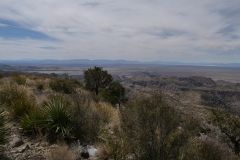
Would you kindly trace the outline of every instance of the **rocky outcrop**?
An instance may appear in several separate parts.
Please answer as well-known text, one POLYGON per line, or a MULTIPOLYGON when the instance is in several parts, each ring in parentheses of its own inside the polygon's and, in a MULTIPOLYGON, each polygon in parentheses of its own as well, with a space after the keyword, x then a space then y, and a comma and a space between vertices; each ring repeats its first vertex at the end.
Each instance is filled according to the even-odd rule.
MULTIPOLYGON (((23 134, 21 129, 17 123, 11 121, 10 120, 8 124, 9 132, 8 136, 9 142, 5 147, 5 152, 6 156, 13 160, 48 160, 49 155, 59 148, 63 148, 64 145, 60 144, 50 144, 43 138, 37 138, 39 139, 28 137, 23 134)), ((69 150, 73 153, 76 160, 84 159, 88 159, 93 160, 98 159, 97 157, 97 153, 98 149, 93 146, 87 145, 83 146, 78 142, 76 142, 69 146, 68 145, 69 150)))
POLYGON ((24 143, 21 138, 20 138, 16 135, 14 135, 12 141, 10 143, 10 147, 13 148, 18 147, 24 144, 24 143))

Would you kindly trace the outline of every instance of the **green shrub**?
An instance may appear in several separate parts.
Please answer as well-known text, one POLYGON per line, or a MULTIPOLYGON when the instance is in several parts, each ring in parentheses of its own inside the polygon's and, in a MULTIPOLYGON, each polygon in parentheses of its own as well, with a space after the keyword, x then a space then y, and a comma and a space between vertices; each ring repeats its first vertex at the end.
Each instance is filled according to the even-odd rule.
POLYGON ((200 138, 196 138, 201 131, 201 126, 197 120, 183 116, 180 117, 177 111, 166 103, 164 99, 161 95, 154 95, 150 97, 141 97, 128 104, 120 110, 121 120, 121 127, 114 130, 114 134, 104 133, 101 138, 109 151, 111 159, 120 160, 130 159, 135 160, 174 160, 172 159, 181 160, 223 160, 227 159, 232 160, 236 160, 235 156, 228 147, 213 140, 204 140, 200 138))
POLYGON ((59 92, 67 94, 75 93, 76 89, 76 88, 80 86, 80 83, 78 81, 71 79, 54 79, 56 80, 52 80, 49 85, 51 86, 49 87, 53 90, 57 92, 59 92))
POLYGON ((175 159, 177 158, 179 149, 185 141, 184 133, 183 129, 179 128, 180 122, 180 118, 178 114, 175 109, 168 105, 166 103, 161 96, 155 95, 149 98, 141 97, 141 98, 129 103, 126 107, 122 108, 120 113, 121 115, 121 129, 115 132, 117 138, 109 138, 114 141, 109 143, 107 139, 107 144, 113 144, 115 145, 108 148, 113 148, 118 149, 110 151, 113 153, 111 158, 119 157, 116 153, 121 153, 121 155, 125 155, 124 157, 120 156, 121 157, 116 159, 125 159, 129 156, 133 157, 133 159, 144 160, 175 159), (128 148, 126 153, 122 153, 122 149, 126 151, 123 147, 128 148), (121 137, 121 141, 118 140, 118 137, 121 137), (118 146, 124 146, 122 147, 113 147, 117 145, 118 146))
POLYGON ((63 98, 65 97, 59 96, 53 96, 50 101, 45 103, 43 107, 40 109, 36 109, 30 113, 25 115, 21 120, 21 125, 25 132, 33 134, 47 134, 48 137, 50 141, 54 141, 60 138, 60 139, 64 138, 68 138, 71 136, 72 124, 72 117, 71 117, 69 109, 70 103, 63 98))
POLYGON ((101 91, 101 95, 104 99, 105 100, 109 102, 114 105, 118 104, 119 105, 123 102, 124 102, 126 98, 125 97, 125 89, 119 82, 115 81, 111 82, 109 86, 101 91))
POLYGON ((59 96, 55 97, 47 103, 45 105, 43 108, 43 112, 46 117, 46 121, 47 121, 46 125, 47 129, 50 133, 50 136, 52 136, 52 138, 55 138, 54 134, 55 135, 58 137, 62 137, 63 138, 69 136, 72 128, 71 119, 72 118, 69 111, 69 106, 70 104, 62 97, 59 96))
POLYGON ((24 116, 21 120, 21 125, 25 132, 26 131, 27 133, 36 134, 43 134, 43 133, 46 128, 47 121, 46 117, 43 113, 42 110, 36 110, 32 112, 31 113, 24 116))
POLYGON ((194 139, 190 139, 183 149, 179 157, 180 160, 237 160, 237 157, 225 146, 216 142, 216 141, 205 139, 207 140, 203 140, 195 138, 194 139))
POLYGON ((73 134, 75 138, 79 139, 83 142, 88 142, 88 143, 92 142, 96 142, 98 139, 101 131, 110 120, 109 116, 106 112, 102 110, 102 106, 91 99, 90 100, 88 94, 83 94, 79 95, 79 94, 72 97, 73 99, 74 105, 72 109, 73 121, 73 134))
POLYGON ((236 154, 239 154, 240 152, 240 117, 236 115, 233 115, 224 111, 213 110, 213 122, 219 127, 222 132, 226 135, 233 145, 233 149, 236 154))
POLYGON ((73 133, 74 137, 84 142, 93 142, 97 140, 98 136, 102 126, 101 125, 101 119, 100 115, 96 112, 93 111, 90 107, 86 106, 81 106, 78 108, 74 109, 75 113, 73 113, 74 117, 73 126, 74 124, 73 133))
POLYGON ((25 88, 17 86, 18 85, 5 85, 0 91, 0 104, 4 106, 12 113, 13 117, 18 118, 19 118, 25 115, 25 114, 29 114, 35 107, 35 98, 32 96, 28 95, 27 91, 25 88))
POLYGON ((130 156, 132 160, 135 160, 136 158, 134 153, 131 153, 133 145, 126 139, 128 139, 124 133, 123 131, 118 128, 114 128, 114 134, 109 133, 108 129, 103 131, 100 136, 100 140, 102 141, 105 146, 105 149, 108 154, 108 158, 110 158, 116 160, 124 160, 129 159, 130 156))
POLYGON ((97 96, 98 94, 100 89, 104 89, 105 88, 111 83, 113 78, 112 77, 107 71, 102 69, 101 67, 97 67, 95 66, 94 68, 90 68, 84 72, 84 80, 86 88, 90 90, 90 91, 94 91, 97 96))
POLYGON ((4 78, 3 72, 2 74, 0 71, 0 79, 4 78))
POLYGON ((38 83, 37 85, 37 89, 40 91, 44 90, 44 85, 42 83, 38 83))
POLYGON ((149 97, 139 97, 134 100, 130 102, 124 107, 120 109, 120 128, 116 128, 114 131, 114 134, 105 134, 102 138, 104 143, 110 148, 111 158, 117 160, 122 160, 130 158, 134 160, 167 160, 178 159, 181 154, 181 150, 183 146, 187 143, 188 139, 199 134, 200 129, 200 125, 196 121, 191 118, 185 117, 181 117, 175 109, 167 103, 161 95, 154 95, 149 97))
POLYGON ((41 109, 35 110, 28 114, 24 116, 21 120, 21 125, 27 133, 36 134, 47 134, 49 140, 53 141, 64 138, 70 139, 72 138, 79 139, 83 142, 95 142, 98 138, 99 134, 106 124, 110 122, 112 111, 112 106, 98 103, 94 102, 87 93, 81 93, 80 95, 78 94, 72 95, 72 99, 75 104, 70 104, 66 97, 58 96, 52 97, 50 101, 45 104, 41 109))
POLYGON ((15 82, 19 85, 25 85, 26 83, 26 77, 20 75, 16 75, 12 77, 12 80, 15 82))

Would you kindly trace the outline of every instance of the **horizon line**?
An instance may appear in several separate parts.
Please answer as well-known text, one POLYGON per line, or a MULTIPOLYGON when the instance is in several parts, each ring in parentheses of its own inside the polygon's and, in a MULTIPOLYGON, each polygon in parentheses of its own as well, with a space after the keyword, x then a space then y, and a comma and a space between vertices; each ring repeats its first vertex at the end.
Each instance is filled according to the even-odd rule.
MULTIPOLYGON (((62 61, 66 62, 75 61, 88 61, 92 62, 101 61, 105 61, 111 64, 111 61, 113 65, 115 61, 119 63, 117 64, 121 64, 121 61, 125 63, 122 64, 129 64, 129 65, 133 64, 138 65, 136 64, 149 65, 178 65, 197 66, 213 66, 211 67, 218 66, 227 66, 240 67, 240 63, 235 63, 217 62, 190 62, 172 61, 141 61, 135 60, 117 59, 0 59, 0 63, 12 63, 16 62, 21 63, 29 63, 39 61, 37 62, 44 63, 44 61, 55 61, 57 62, 62 61)), ((61 65, 61 62, 60 63, 61 65)))

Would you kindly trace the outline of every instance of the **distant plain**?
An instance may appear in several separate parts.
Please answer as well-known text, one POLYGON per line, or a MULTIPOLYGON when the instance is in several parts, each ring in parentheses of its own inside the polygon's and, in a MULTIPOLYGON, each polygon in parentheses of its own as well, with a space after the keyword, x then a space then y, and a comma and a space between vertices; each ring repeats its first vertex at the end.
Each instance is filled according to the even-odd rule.
MULTIPOLYGON (((107 65, 105 66, 101 66, 103 67, 111 73, 111 74, 119 76, 140 76, 143 74, 148 74, 156 76, 171 77, 180 77, 199 76, 208 77, 213 79, 214 80, 221 80, 230 82, 235 83, 240 83, 240 68, 236 67, 226 67, 204 66, 186 66, 178 65, 180 66, 174 65, 120 65, 107 65)), ((94 67, 90 65, 88 66, 75 67, 73 66, 59 66, 39 67, 36 69, 31 69, 31 67, 26 68, 22 70, 27 72, 50 73, 62 74, 65 73, 71 75, 83 75, 84 70, 85 70, 89 67, 94 67)))

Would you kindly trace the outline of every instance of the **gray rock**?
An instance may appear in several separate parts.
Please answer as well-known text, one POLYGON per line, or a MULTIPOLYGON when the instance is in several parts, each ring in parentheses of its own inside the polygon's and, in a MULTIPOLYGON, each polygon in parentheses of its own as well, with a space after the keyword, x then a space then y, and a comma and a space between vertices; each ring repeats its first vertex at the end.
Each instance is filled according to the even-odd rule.
POLYGON ((21 139, 18 137, 16 135, 10 143, 10 147, 13 148, 18 147, 24 144, 22 140, 23 139, 21 139))
POLYGON ((29 144, 25 144, 17 148, 17 152, 22 153, 29 149, 30 149, 30 148, 29 144))
POLYGON ((91 146, 88 146, 87 149, 88 152, 90 157, 92 157, 96 156, 97 151, 98 151, 95 147, 91 146))

